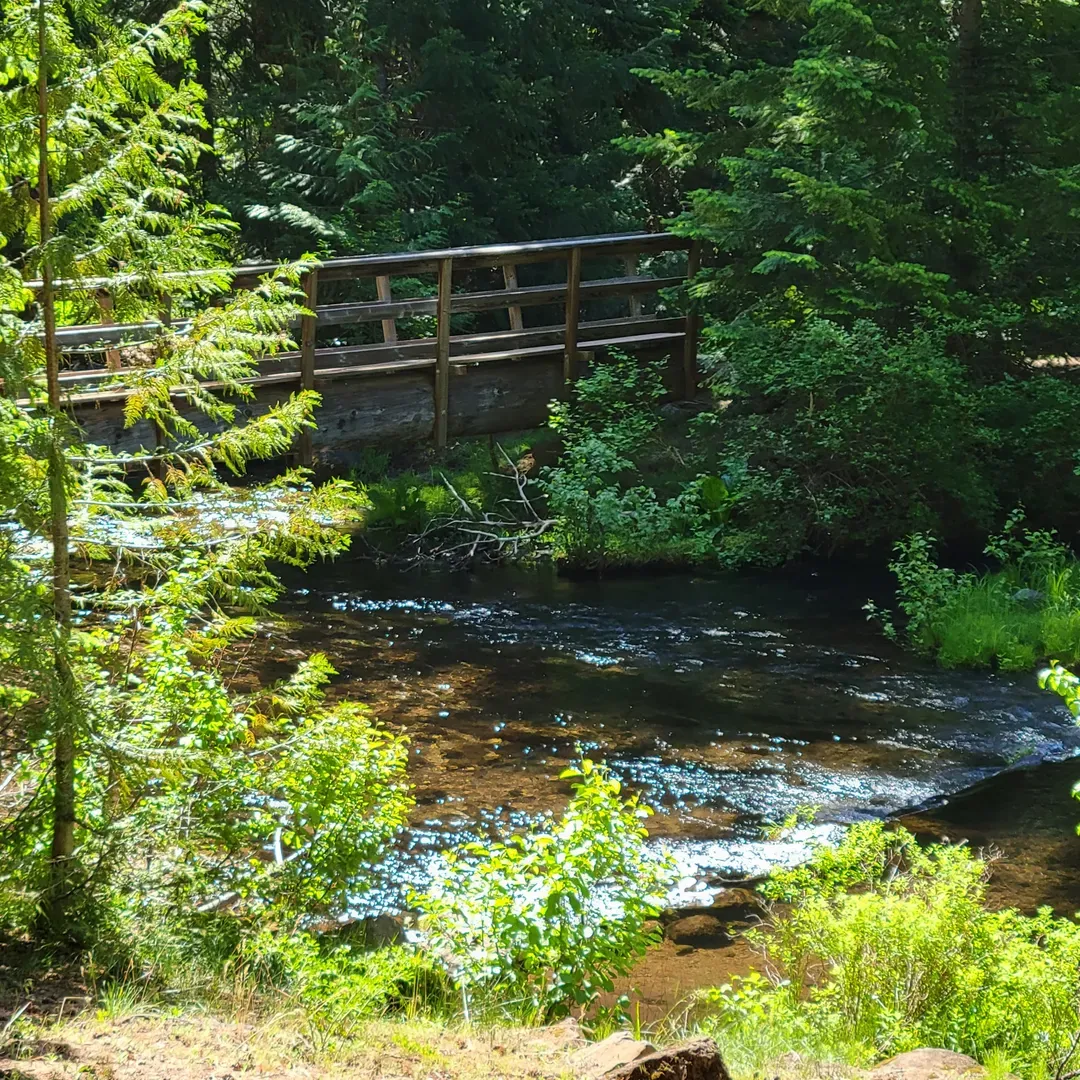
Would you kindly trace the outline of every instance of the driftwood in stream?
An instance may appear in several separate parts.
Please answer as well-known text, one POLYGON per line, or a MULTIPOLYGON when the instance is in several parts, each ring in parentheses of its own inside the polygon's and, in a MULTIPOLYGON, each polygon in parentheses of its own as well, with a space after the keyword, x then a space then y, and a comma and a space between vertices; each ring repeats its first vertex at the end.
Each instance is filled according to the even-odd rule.
POLYGON ((456 513, 433 517, 421 532, 410 536, 407 542, 410 553, 406 560, 414 564, 435 559, 445 565, 466 567, 485 560, 495 562, 507 557, 516 559, 534 548, 557 522, 539 513, 530 488, 530 479, 499 445, 497 450, 502 459, 504 471, 494 475, 506 481, 508 493, 493 511, 476 507, 465 500, 444 475, 443 482, 456 503, 456 513))

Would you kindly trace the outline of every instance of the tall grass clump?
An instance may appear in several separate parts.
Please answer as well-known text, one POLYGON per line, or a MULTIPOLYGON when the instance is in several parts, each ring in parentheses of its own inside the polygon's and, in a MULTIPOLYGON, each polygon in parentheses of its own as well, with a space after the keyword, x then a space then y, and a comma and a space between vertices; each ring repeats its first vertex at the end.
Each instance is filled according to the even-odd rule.
POLYGON ((866 1065, 885 1056, 925 1046, 942 1047, 1008 1065, 1026 1079, 1057 1075, 1069 1058, 1080 1023, 1077 1010, 1080 987, 1080 927, 1044 909, 1031 918, 1010 910, 992 913, 984 907, 988 864, 961 846, 920 847, 910 833, 867 822, 854 827, 837 850, 823 850, 804 868, 775 871, 762 890, 773 906, 770 919, 750 937, 763 956, 763 972, 705 992, 703 1028, 721 1040, 728 1063, 736 1073, 756 1069, 781 1053, 792 1050, 816 1059, 866 1065))
POLYGON ((899 606, 906 620, 899 631, 891 615, 868 603, 869 614, 880 618, 887 636, 903 640, 916 651, 935 658, 945 667, 996 667, 1006 670, 1026 670, 1053 656, 1069 662, 1080 658, 1080 562, 1053 532, 1024 529, 1022 511, 1012 514, 1003 532, 989 540, 985 552, 999 567, 982 574, 960 572, 937 564, 933 536, 917 533, 897 542, 890 568, 897 577, 899 606))

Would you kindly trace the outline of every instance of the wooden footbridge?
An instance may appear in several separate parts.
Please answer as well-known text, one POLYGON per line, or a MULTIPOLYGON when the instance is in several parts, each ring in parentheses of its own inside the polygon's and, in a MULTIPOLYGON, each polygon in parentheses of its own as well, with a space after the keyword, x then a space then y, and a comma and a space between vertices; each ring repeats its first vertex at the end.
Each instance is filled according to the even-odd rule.
MULTIPOLYGON (((301 461, 343 459, 360 446, 432 440, 441 447, 450 437, 520 430, 544 423, 548 406, 602 349, 621 349, 642 357, 669 357, 668 378, 672 391, 692 396, 697 386, 697 319, 685 302, 685 282, 698 268, 698 247, 668 234, 636 233, 329 259, 304 275, 305 304, 314 314, 301 319, 298 350, 262 360, 247 407, 255 414, 299 388, 315 389, 323 395, 316 428, 298 447, 301 461)), ((65 354, 93 359, 91 370, 65 370, 60 378, 70 408, 89 440, 124 448, 154 444, 154 432, 123 428, 124 391, 108 384, 129 362, 131 343, 150 340, 168 322, 112 325, 109 295, 100 292, 101 323, 60 328, 57 341, 65 354)), ((231 271, 236 289, 253 286, 272 265, 241 265, 231 271)))

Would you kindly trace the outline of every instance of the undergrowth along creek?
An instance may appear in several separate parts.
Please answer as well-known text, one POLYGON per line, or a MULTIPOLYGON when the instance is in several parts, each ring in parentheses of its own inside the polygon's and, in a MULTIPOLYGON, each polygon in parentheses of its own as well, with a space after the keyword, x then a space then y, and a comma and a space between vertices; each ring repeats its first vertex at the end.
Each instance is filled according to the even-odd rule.
POLYGON ((723 476, 708 470, 714 458, 693 435, 692 420, 701 407, 666 401, 662 362, 645 363, 615 351, 574 385, 569 400, 552 402, 547 429, 511 438, 461 443, 425 468, 391 469, 391 455, 370 453, 351 471, 367 504, 361 513, 361 536, 378 557, 461 566, 489 560, 551 558, 570 571, 602 572, 617 569, 703 565, 719 561, 719 536, 735 501, 723 476))
MULTIPOLYGON (((128 922, 124 933, 84 954, 82 967, 96 994, 99 1022, 120 1021, 137 1013, 164 1018, 194 1007, 272 1019, 277 1027, 303 1034, 303 1060, 346 1063, 363 1053, 376 1024, 391 1024, 395 1043, 422 1053, 432 1022, 444 1030, 481 1030, 542 1023, 572 1011, 595 1039, 623 1026, 662 1045, 697 1033, 715 1037, 735 1078, 761 1075, 796 1053, 808 1075, 827 1074, 831 1066, 863 1067, 906 1049, 932 1045, 972 1055, 994 1075, 1046 1080, 1071 1071, 1080 1030, 1080 926, 1045 909, 1033 917, 985 908, 985 884, 992 865, 963 846, 920 847, 911 834, 877 822, 854 825, 837 847, 823 847, 801 868, 774 871, 760 887, 764 920, 748 935, 758 956, 753 973, 695 994, 665 1018, 642 1029, 625 1001, 597 1010, 593 995, 655 939, 659 901, 643 897, 648 876, 661 885, 667 872, 663 859, 640 848, 640 806, 624 798, 602 768, 584 764, 571 808, 559 823, 504 845, 454 854, 429 894, 416 897, 428 935, 418 944, 372 945, 361 926, 330 932, 247 921, 222 912, 196 920, 174 911, 128 922)), ((18 1017, 4 1028, 1 1054, 29 1057, 49 1030, 48 1022, 18 1017)))
POLYGON ((1023 510, 1013 511, 1001 532, 988 539, 984 553, 995 567, 983 572, 959 571, 937 563, 934 536, 917 533, 897 542, 890 568, 897 578, 897 598, 904 622, 898 627, 891 612, 868 602, 868 616, 879 621, 886 635, 949 667, 994 667, 1016 671, 1031 670, 1039 663, 1058 658, 1072 664, 1080 657, 1080 562, 1054 532, 1027 528, 1023 510))

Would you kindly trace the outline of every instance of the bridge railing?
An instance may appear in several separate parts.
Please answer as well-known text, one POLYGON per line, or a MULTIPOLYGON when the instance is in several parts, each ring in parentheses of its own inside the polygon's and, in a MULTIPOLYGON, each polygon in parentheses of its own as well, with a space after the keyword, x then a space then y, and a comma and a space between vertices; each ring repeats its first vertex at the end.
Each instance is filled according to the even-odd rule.
MULTIPOLYGON (((689 396, 697 388, 697 318, 691 313, 645 312, 646 298, 681 285, 698 270, 698 246, 671 234, 632 233, 329 259, 315 265, 303 277, 306 306, 314 313, 299 320, 299 349, 263 360, 253 384, 326 390, 331 382, 425 369, 433 371, 434 437, 440 447, 447 442, 450 376, 453 368, 529 358, 562 357, 563 379, 574 380, 582 354, 609 347, 681 349, 683 387, 689 396), (509 328, 453 334, 450 321, 455 315, 505 311, 509 328), (688 249, 685 270, 659 277, 640 271, 641 258, 688 249), (320 296, 342 291, 336 283, 374 279, 376 300, 320 302, 320 296), (342 343, 340 328, 379 323, 382 340, 359 344, 342 343), (599 301, 625 301, 627 313, 613 316, 609 302, 605 318, 582 318, 586 306, 599 301), (519 266, 541 263, 553 264, 540 284, 519 285, 519 266), (561 320, 526 326, 525 310, 561 308, 561 320), (433 316, 435 334, 402 338, 400 322, 429 331, 433 316), (432 295, 398 295, 405 282, 432 295), (435 275, 434 289, 417 285, 423 275, 435 275), (492 272, 501 271, 502 287, 492 289, 492 272), (587 276, 585 268, 599 268, 602 276, 587 276), (329 330, 337 339, 319 343, 329 330)), ((182 334, 187 322, 170 318, 171 298, 161 297, 162 315, 158 321, 114 324, 110 293, 127 282, 114 278, 78 282, 78 292, 96 291, 102 322, 59 328, 56 339, 62 352, 71 356, 91 354, 99 366, 86 370, 65 370, 60 377, 72 409, 100 406, 127 396, 121 385, 125 365, 165 329, 182 334)), ((245 264, 228 271, 235 289, 252 287, 277 264, 245 264)), ((199 273, 164 275, 159 282, 196 278, 199 273)), ((309 441, 300 447, 301 459, 311 459, 309 441)))

